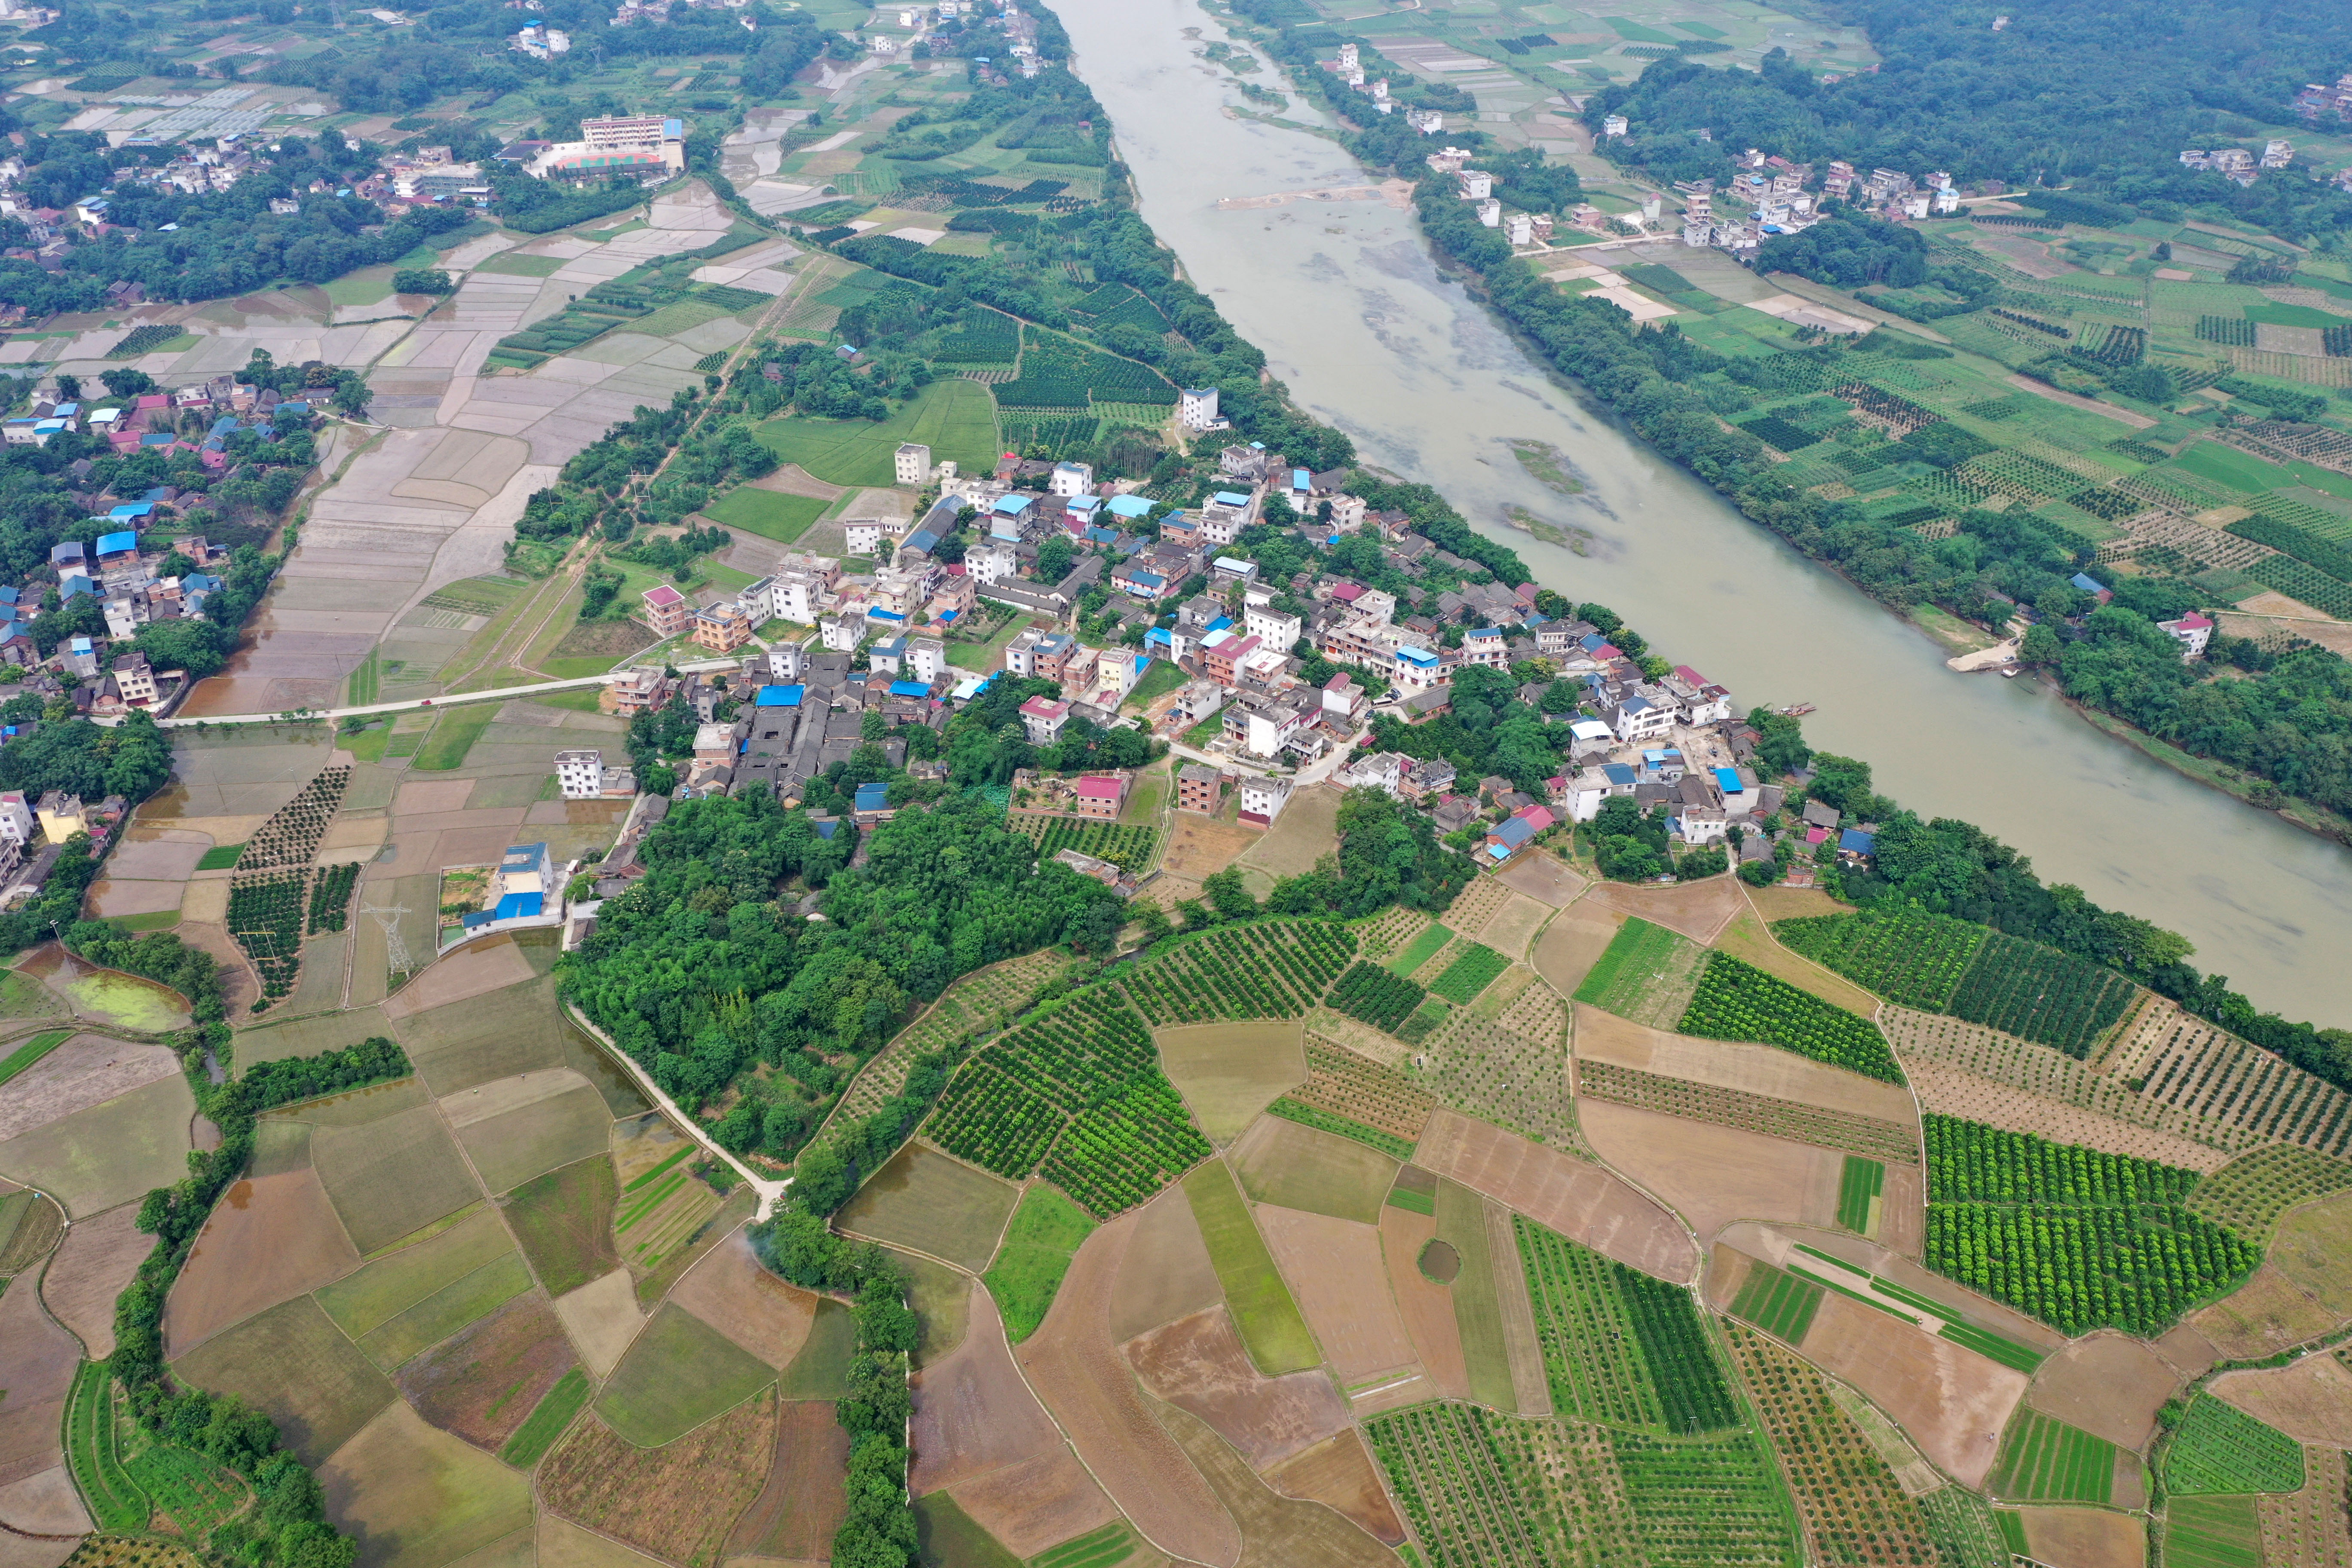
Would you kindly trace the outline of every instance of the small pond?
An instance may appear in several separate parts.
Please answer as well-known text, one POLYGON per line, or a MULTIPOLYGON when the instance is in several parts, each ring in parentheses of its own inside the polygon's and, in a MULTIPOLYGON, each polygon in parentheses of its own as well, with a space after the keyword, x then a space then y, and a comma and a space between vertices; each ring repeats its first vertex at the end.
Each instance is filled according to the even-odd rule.
POLYGON ((147 1033, 162 1033, 184 1027, 192 1021, 187 1004, 178 993, 157 983, 125 973, 88 964, 53 942, 37 949, 16 968, 17 973, 37 980, 66 1001, 77 1015, 100 1026, 147 1033))

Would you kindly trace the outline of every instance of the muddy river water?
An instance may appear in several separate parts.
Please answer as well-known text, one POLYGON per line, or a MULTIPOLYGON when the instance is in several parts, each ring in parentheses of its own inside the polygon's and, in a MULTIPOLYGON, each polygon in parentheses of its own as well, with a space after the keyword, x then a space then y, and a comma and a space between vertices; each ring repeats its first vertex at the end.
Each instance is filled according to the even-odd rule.
MULTIPOLYGON (((2352 1024, 2352 862, 2342 849, 2188 780, 2087 725, 2034 680, 1951 674, 1938 647, 1835 576, 1780 544, 1540 369, 1435 265, 1409 213, 1377 199, 1224 207, 1230 198, 1378 183, 1328 138, 1234 115, 1248 106, 1226 74, 1197 58, 1200 41, 1225 36, 1193 0, 1055 0, 1086 79, 1108 109, 1148 221, 1308 410, 1349 433, 1365 460, 1441 489, 1483 532, 1512 543, 1544 585, 1612 606, 1664 652, 1729 687, 1739 702, 1816 702, 1806 730, 1817 747, 1870 760, 1880 789, 1919 812, 1969 819, 2028 855, 2045 881, 2076 883, 2095 900, 2185 933, 2202 969, 2226 975, 2261 1005, 2326 1025, 2352 1024), (1514 437, 1547 442, 1567 455, 1587 491, 1565 499, 1527 474, 1505 443, 1514 437), (1591 537, 1582 552, 1537 541, 1505 521, 1511 505, 1591 537)), ((1313 115, 1294 95, 1290 117, 1313 115)))

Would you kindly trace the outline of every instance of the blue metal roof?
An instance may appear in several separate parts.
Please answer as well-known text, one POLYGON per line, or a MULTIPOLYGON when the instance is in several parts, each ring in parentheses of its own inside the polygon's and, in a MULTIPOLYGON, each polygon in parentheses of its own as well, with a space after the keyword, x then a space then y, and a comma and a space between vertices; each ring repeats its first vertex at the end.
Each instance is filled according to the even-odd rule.
POLYGON ((1105 505, 1115 515, 1122 518, 1132 519, 1145 517, 1150 510, 1152 504, 1147 498, 1132 495, 1112 497, 1105 505))
POLYGON ((887 785, 878 781, 860 785, 856 793, 855 808, 860 811, 876 811, 887 808, 887 785))
POLYGON ((1247 496, 1228 491, 1215 493, 1213 499, 1214 503, 1231 507, 1246 507, 1250 500, 1247 496))
POLYGON ((1874 835, 1856 828, 1848 828, 1842 833, 1840 840, 1840 849, 1865 856, 1874 855, 1874 835))
POLYGON ((1036 498, 1033 495, 1015 493, 999 499, 991 509, 993 513, 1010 516, 1018 516, 1034 505, 1036 498))
POLYGON ((2070 578, 2071 584, 2086 593, 2095 595, 2105 591, 2105 586, 2085 574, 2078 572, 2070 578))
POLYGON ((805 688, 803 684, 782 685, 770 684, 759 688, 754 705, 760 708, 789 708, 801 706, 803 700, 805 688))
POLYGON ((1727 795, 1742 794, 1745 787, 1736 769, 1727 767, 1718 767, 1713 770, 1718 785, 1727 795))
POLYGON ((136 531, 124 531, 101 535, 97 542, 97 552, 100 557, 120 552, 135 552, 137 545, 136 531))
POLYGON ((889 689, 890 694, 895 697, 928 697, 929 690, 929 683, 918 680, 899 680, 892 683, 889 689))
POLYGON ((494 918, 499 920, 534 917, 542 913, 544 906, 544 895, 540 892, 514 892, 501 897, 494 911, 494 918))
MULTIPOLYGON (((110 521, 132 521, 151 516, 154 509, 152 503, 144 501, 120 504, 110 510, 108 514, 110 521)), ((105 542, 101 540, 101 547, 105 542)))
POLYGON ((1618 763, 1602 764, 1601 771, 1613 785, 1629 786, 1636 782, 1635 771, 1629 765, 1618 763))

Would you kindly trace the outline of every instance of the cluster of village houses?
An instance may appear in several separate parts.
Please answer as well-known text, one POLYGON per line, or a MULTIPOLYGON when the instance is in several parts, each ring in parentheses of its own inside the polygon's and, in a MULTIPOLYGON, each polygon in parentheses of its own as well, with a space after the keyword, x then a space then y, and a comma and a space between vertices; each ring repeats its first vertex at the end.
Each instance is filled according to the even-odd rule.
MULTIPOLYGON (((1408 800, 1491 865, 1509 861, 1559 823, 1591 820, 1613 795, 1661 811, 1679 843, 1703 847, 1740 836, 1742 857, 1770 857, 1763 826, 1782 803, 1750 766, 1757 741, 1725 689, 1685 666, 1652 679, 1592 624, 1541 613, 1535 585, 1459 580, 1483 572, 1346 489, 1347 473, 1297 470, 1260 446, 1234 444, 1219 456, 1224 489, 1202 504, 1159 516, 1156 539, 1119 527, 1153 510, 1073 462, 1038 466, 1009 456, 988 476, 962 476, 913 445, 898 450, 900 481, 940 486, 940 499, 914 521, 852 521, 850 547, 889 564, 849 574, 837 558, 795 553, 776 574, 699 606, 667 584, 645 594, 644 616, 653 629, 738 661, 675 676, 650 663, 627 670, 604 690, 605 710, 627 718, 684 698, 699 721, 691 757, 681 763, 681 795, 762 790, 796 803, 811 779, 863 744, 867 713, 882 716, 886 760, 921 777, 945 777, 943 763, 908 760, 906 726, 940 727, 1001 673, 1055 680, 1062 695, 1029 697, 1018 710, 1028 741, 1054 745, 1075 720, 1107 729, 1140 723, 1181 748, 1177 807, 1271 825, 1305 773, 1408 800), (1517 695, 1539 709, 1559 678, 1577 692, 1576 711, 1547 715, 1573 736, 1559 772, 1534 796, 1502 778, 1460 779, 1447 762, 1357 751, 1381 713, 1410 723, 1446 710, 1457 672, 1468 665, 1525 676, 1517 695), (1367 531, 1408 582, 1444 567, 1433 584, 1391 594, 1328 572, 1265 582, 1255 563, 1230 552, 1279 496, 1313 544, 1367 531), (976 672, 950 661, 954 627, 983 603, 1030 619, 1003 647, 1000 669, 976 672), (1102 584, 1119 627, 1141 626, 1142 639, 1088 646, 1076 630, 1078 595, 1102 584), (1025 580, 1043 543, 1057 536, 1097 548, 1056 584, 1025 580), (1183 674, 1138 721, 1118 710, 1156 660, 1183 674), (965 507, 978 510, 983 540, 953 564, 935 554, 965 507), (772 618, 817 628, 796 642, 753 637, 772 618), (1302 676, 1309 654, 1344 668, 1317 683, 1302 676), (1042 477, 1045 493, 1012 487, 1042 477)), ((1032 810, 1116 817, 1132 776, 1118 772, 1019 783, 1032 810)), ((556 759, 567 799, 628 795, 635 783, 585 749, 556 759)), ((887 819, 887 790, 873 784, 854 803, 860 823, 887 819)), ((1200 429, 1216 424, 1213 393, 1186 392, 1185 416, 1200 429)), ((1831 820, 1790 826, 1816 845, 1839 828, 1831 820)), ((1867 855, 1867 834, 1846 833, 1842 848, 1867 855)))
MULTIPOLYGON (((206 618, 206 603, 224 587, 215 572, 229 553, 198 534, 161 542, 142 550, 139 531, 170 519, 183 497, 171 484, 144 488, 126 499, 98 484, 93 459, 83 458, 68 465, 63 475, 100 531, 91 542, 68 540, 52 547, 47 570, 23 586, 0 586, 0 663, 36 672, 34 681, 64 679, 54 694, 69 696, 80 714, 106 719, 136 709, 166 709, 178 694, 180 672, 151 670, 142 654, 106 644, 126 644, 155 621, 206 618), (33 626, 53 581, 60 612, 87 595, 101 605, 108 632, 105 639, 81 635, 64 639, 45 658, 37 647, 33 626), (196 569, 163 575, 162 566, 176 553, 196 569)), ((115 456, 193 454, 214 474, 234 472, 226 442, 241 431, 268 441, 277 434, 272 419, 309 411, 309 404, 224 375, 173 392, 108 399, 101 407, 62 398, 53 386, 37 391, 28 414, 0 422, 0 442, 43 447, 61 434, 77 432, 105 440, 115 456), (200 437, 178 433, 192 413, 207 427, 200 437)))
MULTIPOLYGON (((129 228, 113 221, 111 196, 122 186, 137 184, 195 194, 226 192, 247 174, 268 170, 268 153, 277 149, 257 133, 219 135, 215 145, 194 145, 166 163, 116 167, 105 186, 63 209, 36 205, 19 191, 26 166, 21 155, 0 159, 0 216, 12 216, 26 226, 30 243, 4 252, 7 258, 31 260, 53 271, 64 268, 70 230, 93 238, 129 228)), ((583 120, 576 141, 520 141, 500 148, 494 160, 539 179, 579 179, 635 174, 656 184, 685 170, 685 123, 680 118, 647 114, 583 120)), ((458 162, 448 145, 429 145, 385 153, 371 170, 315 177, 293 195, 270 201, 273 213, 293 214, 306 195, 346 195, 378 203, 389 216, 399 217, 423 205, 488 205, 494 198, 488 170, 479 162, 458 162)), ((144 302, 143 287, 126 281, 109 286, 109 303, 126 307, 144 302)), ((564 35, 539 26, 524 31, 562 40, 564 35)))

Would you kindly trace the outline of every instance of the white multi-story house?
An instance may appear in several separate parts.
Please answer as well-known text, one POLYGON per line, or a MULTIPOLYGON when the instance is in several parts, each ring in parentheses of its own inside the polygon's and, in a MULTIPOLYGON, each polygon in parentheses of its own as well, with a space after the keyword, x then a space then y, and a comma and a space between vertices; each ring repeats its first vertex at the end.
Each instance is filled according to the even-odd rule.
POLYGON ((2173 637, 2182 647, 2184 661, 2199 658, 2204 651, 2213 632, 2213 623, 2202 615, 2192 611, 2177 619, 2157 623, 2158 627, 2173 637))
POLYGON ((971 548, 967 553, 965 563, 967 573, 977 584, 987 584, 1019 574, 1019 560, 1015 547, 1010 542, 994 542, 971 548))
POLYGON ((864 635, 865 624, 862 618, 845 616, 823 617, 818 623, 823 645, 829 651, 849 652, 856 649, 864 635))
POLYGON ((1179 421, 1185 428, 1202 431, 1217 427, 1222 423, 1218 411, 1218 388, 1211 387, 1204 389, 1187 389, 1180 391, 1179 421))
POLYGON ((867 519, 845 520, 844 530, 846 551, 852 555, 875 556, 879 555, 884 540, 896 537, 906 526, 895 520, 867 519))
POLYGON ((1286 779, 1244 776, 1239 786, 1239 817, 1241 821, 1261 827, 1268 827, 1286 805, 1292 789, 1291 783, 1286 779))
POLYGON ((561 751, 555 754, 556 773, 562 796, 565 799, 595 799, 603 794, 604 771, 601 751, 593 749, 561 751))
POLYGON ((1287 652, 1299 638, 1303 623, 1297 616, 1278 612, 1271 607, 1253 605, 1244 611, 1244 624, 1246 634, 1259 638, 1264 645, 1287 652))
POLYGON ((1071 498, 1090 494, 1093 483, 1090 465, 1065 460, 1055 466, 1049 481, 1050 493, 1055 497, 1071 498))
POLYGON ((1654 704, 1642 696, 1627 695, 1612 712, 1605 711, 1620 742, 1663 737, 1671 731, 1675 714, 1671 705, 1654 704))
POLYGON ((931 465, 931 450, 926 444, 906 443, 897 447, 894 458, 895 482, 899 485, 922 485, 929 477, 931 465))
POLYGON ((815 574, 803 572, 785 571, 772 579, 772 618, 782 618, 805 626, 815 623, 821 612, 824 584, 815 574))
POLYGON ((1229 491, 1219 491, 1200 508, 1200 528, 1202 542, 1219 546, 1232 544, 1243 530, 1254 524, 1258 519, 1259 500, 1255 494, 1245 495, 1229 491))
POLYGON ((1395 684, 1409 694, 1424 691, 1445 681, 1444 669, 1439 654, 1406 642, 1395 647, 1388 672, 1395 684))
POLYGON ((36 830, 37 818, 23 792, 13 791, 0 794, 0 840, 21 847, 30 841, 36 830))
POLYGON ((908 642, 905 668, 914 679, 928 682, 935 680, 947 672, 949 666, 944 642, 935 638, 914 638, 908 642))
POLYGON ((1460 651, 1460 663, 1479 665, 1495 669, 1507 668, 1509 662, 1508 649, 1503 634, 1499 627, 1485 627, 1465 632, 1460 651))

